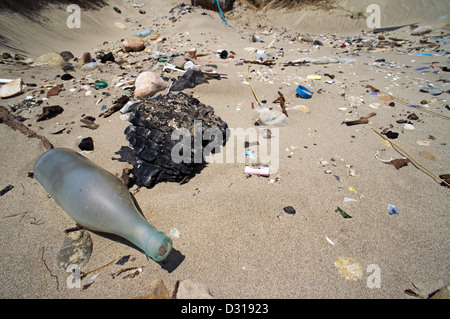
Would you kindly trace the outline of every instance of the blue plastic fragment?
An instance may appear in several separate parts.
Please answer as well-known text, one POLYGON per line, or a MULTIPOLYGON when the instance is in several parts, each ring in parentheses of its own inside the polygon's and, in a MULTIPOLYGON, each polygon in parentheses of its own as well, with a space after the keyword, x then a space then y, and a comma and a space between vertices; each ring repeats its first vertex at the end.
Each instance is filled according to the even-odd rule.
POLYGON ((256 159, 254 156, 252 151, 251 150, 247 150, 244 152, 245 156, 246 156, 253 160, 257 160, 256 159))
POLYGON ((398 210, 396 206, 390 204, 389 203, 387 208, 390 215, 398 215, 398 210))

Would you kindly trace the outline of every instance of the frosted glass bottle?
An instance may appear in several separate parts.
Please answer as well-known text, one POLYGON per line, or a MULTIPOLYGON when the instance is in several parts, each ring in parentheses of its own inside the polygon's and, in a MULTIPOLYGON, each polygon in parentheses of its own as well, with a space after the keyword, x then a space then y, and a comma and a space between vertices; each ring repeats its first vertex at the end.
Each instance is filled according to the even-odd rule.
POLYGON ((56 203, 75 221, 80 225, 90 230, 113 234, 117 235, 128 240, 144 251, 147 255, 157 262, 165 259, 170 253, 172 249, 172 241, 163 233, 156 230, 138 211, 126 186, 115 176, 80 154, 72 150, 63 148, 56 148, 43 153, 37 160, 34 166, 34 177, 51 196, 56 203))

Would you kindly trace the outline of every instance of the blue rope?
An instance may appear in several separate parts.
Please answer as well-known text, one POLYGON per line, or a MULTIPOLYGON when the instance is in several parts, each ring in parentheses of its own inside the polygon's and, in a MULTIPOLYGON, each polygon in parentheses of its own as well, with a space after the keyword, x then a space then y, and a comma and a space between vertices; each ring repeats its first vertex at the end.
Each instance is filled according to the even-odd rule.
POLYGON ((220 14, 222 19, 226 25, 228 25, 227 21, 224 16, 219 3, 219 0, 212 0, 213 3, 216 2, 218 7, 219 11, 220 14))

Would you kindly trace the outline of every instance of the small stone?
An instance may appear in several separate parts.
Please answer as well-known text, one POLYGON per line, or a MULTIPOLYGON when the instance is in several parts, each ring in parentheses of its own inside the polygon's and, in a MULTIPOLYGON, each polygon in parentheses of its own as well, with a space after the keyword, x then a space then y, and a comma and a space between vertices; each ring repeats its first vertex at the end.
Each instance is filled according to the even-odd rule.
POLYGON ((61 78, 61 79, 65 81, 70 80, 74 78, 71 74, 66 73, 62 75, 61 78))
POLYGON ((126 30, 127 28, 125 25, 119 22, 115 22, 114 25, 118 28, 122 30, 126 30))
POLYGON ((159 38, 160 37, 160 33, 156 32, 153 33, 148 36, 148 39, 153 41, 159 38))
POLYGON ((311 112, 311 108, 309 106, 303 105, 299 105, 295 106, 291 109, 299 110, 305 114, 310 114, 311 112))
POLYGON ((445 92, 444 90, 434 87, 422 87, 421 89, 420 87, 420 92, 431 93, 429 94, 435 95, 433 96, 439 95, 445 92))
POLYGON ((193 282, 191 279, 187 279, 180 282, 176 296, 176 299, 214 299, 206 285, 193 282))
POLYGON ((85 138, 80 142, 78 146, 81 150, 86 151, 92 151, 94 150, 94 146, 93 139, 90 137, 86 137, 88 138, 85 138))
POLYGON ((161 279, 155 279, 151 284, 149 290, 145 293, 146 294, 138 299, 170 299, 170 295, 168 290, 161 279))
POLYGON ((417 141, 417 144, 420 146, 430 146, 431 142, 429 141, 419 141, 421 140, 417 141))
POLYGON ((288 214, 292 215, 296 214, 296 210, 291 206, 287 206, 283 208, 284 212, 288 214))
POLYGON ((66 61, 68 62, 70 60, 74 58, 74 55, 69 51, 64 51, 60 53, 61 57, 66 61))
POLYGON ((410 35, 423 35, 429 33, 433 31, 433 29, 431 25, 425 25, 427 26, 422 26, 418 27, 411 31, 410 35))
POLYGON ((157 74, 153 72, 147 71, 142 73, 136 78, 135 85, 135 96, 138 98, 143 99, 148 97, 152 97, 154 95, 158 92, 168 88, 168 84, 157 74))
POLYGON ((314 39, 312 37, 308 36, 305 36, 301 38, 301 41, 306 42, 312 42, 310 43, 314 42, 314 39))
POLYGON ((81 57, 78 61, 78 67, 80 67, 80 68, 84 65, 89 63, 92 62, 92 58, 90 53, 88 52, 84 52, 81 57))
POLYGON ((388 132, 384 134, 390 139, 396 139, 399 135, 399 133, 391 131, 388 131, 388 132))
POLYGON ((134 52, 141 51, 145 49, 145 44, 143 39, 139 37, 131 37, 131 38, 124 40, 123 43, 124 50, 127 52, 133 51, 134 52))
POLYGON ((68 64, 59 53, 52 52, 41 56, 37 59, 35 60, 34 65, 45 64, 58 66, 62 67, 68 65, 68 64))

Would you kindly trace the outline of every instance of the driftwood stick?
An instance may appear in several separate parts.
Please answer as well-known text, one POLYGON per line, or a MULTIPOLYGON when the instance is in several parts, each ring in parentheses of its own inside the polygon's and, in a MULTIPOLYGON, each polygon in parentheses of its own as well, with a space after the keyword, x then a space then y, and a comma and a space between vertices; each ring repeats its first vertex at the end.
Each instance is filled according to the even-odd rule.
POLYGON ((14 130, 18 130, 25 135, 31 138, 36 138, 41 140, 44 146, 47 150, 53 149, 53 145, 48 141, 48 139, 42 136, 31 130, 26 126, 15 118, 13 114, 10 113, 6 107, 2 106, 0 106, 0 122, 2 121, 14 130))

